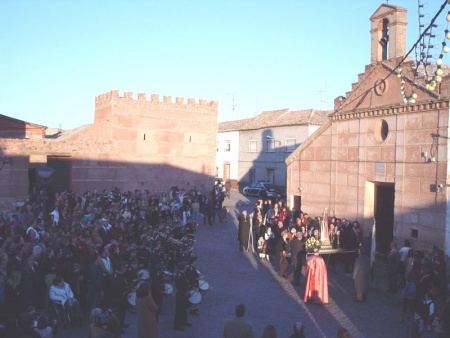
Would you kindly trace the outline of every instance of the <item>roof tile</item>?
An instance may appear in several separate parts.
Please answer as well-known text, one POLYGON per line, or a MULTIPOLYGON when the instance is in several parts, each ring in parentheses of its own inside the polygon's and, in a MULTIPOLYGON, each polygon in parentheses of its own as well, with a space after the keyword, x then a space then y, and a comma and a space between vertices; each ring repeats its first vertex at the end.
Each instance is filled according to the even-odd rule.
POLYGON ((219 123, 219 127, 218 128, 219 132, 230 131, 262 129, 272 127, 292 126, 303 125, 322 125, 328 120, 328 116, 334 111, 318 111, 313 109, 294 111, 289 110, 291 109, 280 109, 282 110, 265 111, 254 117, 240 120, 228 121, 219 123))

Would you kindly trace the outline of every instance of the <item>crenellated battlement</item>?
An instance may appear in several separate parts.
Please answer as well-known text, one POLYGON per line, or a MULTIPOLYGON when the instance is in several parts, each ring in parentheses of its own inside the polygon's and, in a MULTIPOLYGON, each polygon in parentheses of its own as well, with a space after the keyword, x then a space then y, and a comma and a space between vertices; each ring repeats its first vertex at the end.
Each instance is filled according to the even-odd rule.
POLYGON ((208 101, 204 99, 199 99, 198 102, 193 98, 189 98, 186 100, 182 97, 175 97, 175 103, 172 99, 172 96, 163 96, 163 99, 161 101, 158 94, 151 94, 150 99, 151 100, 147 100, 147 93, 138 93, 136 98, 134 97, 133 92, 125 91, 121 97, 118 90, 112 90, 108 92, 97 96, 96 95, 95 102, 96 107, 107 106, 113 103, 118 104, 122 103, 128 105, 132 104, 134 102, 141 104, 145 102, 157 105, 162 105, 169 106, 173 108, 177 106, 184 106, 215 107, 219 106, 217 101, 208 101))
MULTIPOLYGON (((149 128, 150 125, 155 126, 162 117, 172 128, 177 123, 184 123, 196 121, 202 123, 207 120, 217 120, 218 109, 218 105, 217 101, 209 101, 202 99, 197 101, 192 98, 185 99, 182 97, 163 96, 162 101, 159 95, 153 94, 148 97, 146 93, 138 93, 137 97, 130 91, 124 92, 121 97, 118 90, 112 90, 108 92, 100 95, 95 98, 95 115, 94 124, 106 123, 111 126, 116 125, 122 128, 129 128, 134 131, 137 126, 149 128), (169 120, 173 120, 173 123, 167 122, 169 120)), ((101 130, 106 131, 105 126, 101 130)))

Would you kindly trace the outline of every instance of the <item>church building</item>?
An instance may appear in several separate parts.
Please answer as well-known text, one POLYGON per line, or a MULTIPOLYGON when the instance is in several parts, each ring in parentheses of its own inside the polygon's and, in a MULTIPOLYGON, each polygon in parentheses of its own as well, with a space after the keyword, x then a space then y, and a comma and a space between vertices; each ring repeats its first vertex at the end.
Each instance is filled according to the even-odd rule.
MULTIPOLYGON (((391 241, 396 241, 400 247, 405 239, 409 239, 415 249, 430 251, 435 244, 450 255, 449 145, 449 101, 450 87, 447 67, 442 64, 448 50, 445 41, 434 41, 439 47, 437 60, 430 61, 429 52, 419 39, 416 45, 420 53, 409 53, 406 48, 407 9, 389 4, 382 4, 370 18, 371 60, 347 94, 335 100, 334 112, 329 116, 329 121, 322 126, 287 158, 287 196, 291 207, 300 208, 311 215, 322 215, 326 208, 329 215, 359 221, 365 236, 369 235, 375 221, 377 247, 379 252, 387 252, 391 241)), ((428 38, 433 35, 434 24, 423 28, 423 36, 428 38)))

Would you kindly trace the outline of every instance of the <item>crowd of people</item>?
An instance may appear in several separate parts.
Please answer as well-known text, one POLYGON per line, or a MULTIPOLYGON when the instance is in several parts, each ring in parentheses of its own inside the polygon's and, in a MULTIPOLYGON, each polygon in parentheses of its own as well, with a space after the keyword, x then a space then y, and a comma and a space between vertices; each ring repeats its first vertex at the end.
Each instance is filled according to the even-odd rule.
POLYGON ((431 331, 432 329, 443 337, 447 337, 450 333, 450 299, 447 293, 447 274, 445 256, 444 251, 433 245, 431 256, 425 255, 422 251, 413 249, 410 241, 406 239, 402 247, 398 250, 396 242, 391 242, 390 249, 387 259, 388 288, 387 292, 394 294, 400 291, 403 299, 401 316, 400 320, 403 321, 406 317, 411 323, 411 331, 416 333, 415 337, 419 337, 422 331, 431 331))
MULTIPOLYGON (((301 286, 303 277, 305 281, 304 302, 328 303, 327 268, 319 254, 324 237, 321 232, 326 231, 326 241, 329 248, 338 249, 332 255, 325 255, 328 263, 334 265, 338 260, 342 263, 345 273, 351 273, 354 280, 355 302, 366 302, 369 290, 372 266, 369 256, 371 245, 371 235, 364 236, 358 221, 351 221, 328 216, 312 218, 301 210, 289 209, 282 199, 276 200, 259 198, 254 205, 253 213, 243 210, 239 216, 238 235, 239 250, 255 251, 260 258, 271 261, 279 276, 291 280, 294 286, 301 286), (311 270, 314 269, 314 278, 311 279, 311 270), (292 273, 287 275, 288 269, 292 273)), ((401 320, 408 316, 408 321, 418 333, 434 328, 436 332, 450 333, 450 305, 447 295, 447 271, 444 251, 434 246, 431 256, 420 250, 414 250, 409 240, 405 240, 402 248, 398 249, 395 241, 391 243, 391 251, 386 255, 387 294, 396 294, 401 290, 403 301, 401 320)))
MULTIPOLYGON (((307 251, 314 248, 307 248, 314 238, 320 245, 322 236, 321 231, 321 225, 324 221, 320 217, 312 218, 301 210, 289 209, 282 199, 258 199, 251 214, 246 210, 242 210, 239 220, 238 235, 239 249, 256 251, 261 259, 265 259, 275 263, 280 277, 286 277, 286 271, 289 262, 294 264, 294 276, 293 281, 294 285, 300 285, 301 271, 306 262, 307 251)), ((329 246, 334 249, 341 248, 345 254, 339 255, 339 259, 344 263, 344 272, 351 272, 357 255, 358 247, 367 245, 367 241, 363 236, 361 228, 358 221, 351 222, 345 219, 337 219, 333 217, 327 217, 327 236, 329 246)), ((335 263, 336 257, 330 257, 330 264, 335 263)))
POLYGON ((79 196, 71 191, 50 194, 43 189, 34 189, 24 203, 14 210, 0 212, 0 333, 9 338, 22 337, 27 334, 31 337, 51 337, 64 322, 70 325, 78 325, 85 319, 89 318, 91 323, 89 336, 95 338, 107 334, 111 337, 118 337, 127 330, 126 315, 129 311, 137 312, 139 337, 158 337, 157 316, 162 313, 164 296, 176 291, 176 302, 174 329, 182 330, 191 324, 187 321, 187 311, 198 315, 198 309, 188 302, 191 291, 199 288, 200 273, 195 267, 196 256, 192 256, 195 230, 199 222, 212 225, 222 206, 225 190, 218 184, 213 187, 192 188, 189 192, 174 186, 166 192, 156 194, 146 190, 125 191, 115 188, 110 191, 88 191, 79 196), (150 311, 154 320, 150 321, 143 311, 150 311))
MULTIPOLYGON (((156 194, 146 190, 125 191, 115 188, 110 191, 88 191, 79 196, 70 191, 52 194, 40 189, 33 190, 28 199, 14 210, 0 212, 0 315, 1 331, 5 337, 51 337, 65 320, 76 326, 84 319, 90 318, 90 337, 99 337, 107 333, 112 337, 118 337, 127 329, 126 314, 130 311, 137 311, 139 337, 158 337, 157 316, 163 312, 164 296, 173 292, 168 281, 177 289, 174 329, 182 331, 189 325, 188 314, 198 315, 198 307, 189 302, 193 290, 199 290, 200 273, 195 267, 196 257, 192 255, 196 224, 213 225, 216 219, 225 222, 226 209, 222 202, 229 193, 220 183, 212 187, 193 188, 188 191, 173 186, 166 192, 156 194), (134 303, 129 300, 130 294, 135 297, 134 303)), ((242 211, 238 221, 238 241, 240 250, 254 250, 261 259, 267 259, 273 263, 280 278, 287 278, 290 271, 294 286, 308 284, 308 262, 316 261, 313 254, 308 258, 307 251, 316 248, 321 239, 324 219, 312 218, 301 210, 289 209, 282 199, 259 199, 255 204, 253 212, 242 211)), ((393 242, 386 260, 389 287, 388 292, 393 294, 401 290, 404 300, 401 318, 410 317, 418 332, 439 324, 443 332, 449 332, 450 305, 447 299, 446 265, 444 252, 435 246, 431 258, 412 248, 408 240, 399 250, 393 242)), ((357 221, 327 217, 327 238, 332 248, 342 248, 352 254, 332 255, 327 259, 329 264, 341 260, 345 272, 352 272, 355 280, 355 300, 362 302, 367 300, 369 271, 367 258, 368 244, 357 221)), ((305 292, 305 301, 318 301, 307 295, 308 288, 305 292)), ((318 302, 327 303, 323 294, 318 302)), ((275 330, 269 327, 266 336, 275 330)))

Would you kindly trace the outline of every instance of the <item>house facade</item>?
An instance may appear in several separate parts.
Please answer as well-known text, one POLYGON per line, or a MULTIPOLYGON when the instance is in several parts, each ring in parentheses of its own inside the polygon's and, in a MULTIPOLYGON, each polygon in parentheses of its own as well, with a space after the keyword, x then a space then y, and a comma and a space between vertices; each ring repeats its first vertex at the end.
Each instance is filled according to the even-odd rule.
POLYGON ((326 123, 288 157, 287 162, 288 199, 291 205, 298 207, 312 215, 321 215, 326 207, 330 215, 360 221, 364 234, 368 235, 375 222, 377 249, 385 252, 389 250, 389 243, 394 239, 400 246, 404 239, 409 239, 415 249, 430 250, 435 244, 450 254, 449 171, 448 161, 449 149, 449 99, 450 93, 448 71, 445 66, 427 69, 432 77, 421 76, 427 72, 416 72, 417 62, 406 55, 406 9, 383 3, 371 17, 371 61, 346 96, 335 99, 335 109, 326 123), (430 86, 437 69, 443 70, 442 81, 430 86))
POLYGON ((272 111, 266 111, 250 119, 225 122, 219 124, 217 165, 219 178, 229 168, 229 179, 240 191, 246 186, 258 181, 267 181, 275 185, 283 195, 286 190, 286 158, 303 142, 327 120, 328 111, 305 110, 299 111, 292 111, 287 109, 272 111), (227 155, 236 160, 232 161, 224 161, 227 155))
POLYGON ((224 181, 230 181, 232 188, 237 189, 238 187, 238 179, 239 147, 240 142, 239 137, 239 129, 240 121, 229 121, 220 123, 218 127, 217 141, 216 170, 216 177, 221 179, 224 181))

